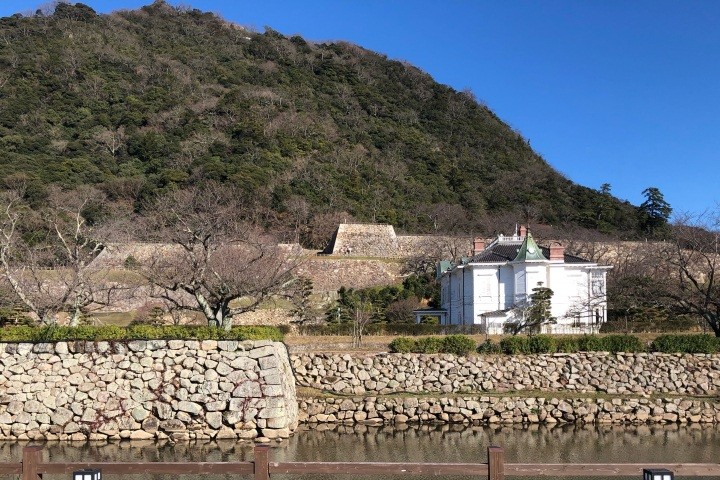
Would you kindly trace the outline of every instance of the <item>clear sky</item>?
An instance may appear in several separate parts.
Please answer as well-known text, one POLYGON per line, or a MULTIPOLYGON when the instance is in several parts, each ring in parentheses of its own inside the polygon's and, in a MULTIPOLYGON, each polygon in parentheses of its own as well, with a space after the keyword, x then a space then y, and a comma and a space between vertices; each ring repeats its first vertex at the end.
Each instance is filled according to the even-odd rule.
MULTIPOLYGON (((168 2, 214 12, 229 20, 261 30, 267 25, 284 34, 297 34, 314 41, 345 40, 418 66, 438 80, 459 90, 469 88, 501 118, 529 139, 532 147, 557 169, 574 181, 595 189, 608 182, 614 195, 638 205, 642 200, 641 191, 650 185, 659 188, 677 212, 696 212, 718 206, 720 195, 720 1, 668 0, 465 1, 439 0, 390 1, 386 0, 192 0, 168 2)), ((84 0, 98 12, 138 8, 152 0, 84 0)), ((0 0, 0 16, 33 11, 44 3, 36 0, 0 0)))

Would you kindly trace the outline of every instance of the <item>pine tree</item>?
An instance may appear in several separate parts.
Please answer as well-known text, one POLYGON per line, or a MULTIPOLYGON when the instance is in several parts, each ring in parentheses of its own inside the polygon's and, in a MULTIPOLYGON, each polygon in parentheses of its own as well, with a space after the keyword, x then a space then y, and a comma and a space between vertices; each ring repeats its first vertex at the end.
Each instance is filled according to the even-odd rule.
POLYGON ((657 236, 667 225, 669 217, 673 210, 668 202, 666 202, 663 195, 657 187, 648 187, 642 193, 646 200, 641 204, 639 208, 641 228, 650 236, 657 236))

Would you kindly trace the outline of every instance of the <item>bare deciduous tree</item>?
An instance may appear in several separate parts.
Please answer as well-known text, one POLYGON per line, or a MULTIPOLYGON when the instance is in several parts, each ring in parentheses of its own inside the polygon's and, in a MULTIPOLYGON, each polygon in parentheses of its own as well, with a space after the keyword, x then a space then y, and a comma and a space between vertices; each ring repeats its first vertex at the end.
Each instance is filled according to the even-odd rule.
POLYGON ((92 266, 92 261, 103 248, 102 235, 97 227, 89 225, 83 213, 98 192, 88 190, 68 196, 56 191, 53 196, 54 206, 36 214, 23 204, 18 193, 8 193, 2 203, 2 217, 0 221, 0 272, 22 304, 44 324, 55 324, 61 311, 69 314, 71 326, 78 325, 83 315, 114 302, 121 288, 107 278, 107 273, 92 266), (40 228, 35 231, 27 229, 40 228))
POLYGON ((178 308, 202 313, 210 326, 230 329, 236 315, 253 310, 273 296, 289 294, 294 279, 293 272, 299 261, 299 252, 278 245, 276 240, 241 219, 244 206, 236 199, 240 196, 229 187, 212 184, 174 192, 158 200, 150 217, 150 237, 157 242, 149 264, 141 269, 151 286, 151 295, 170 303, 178 308))
POLYGON ((124 148, 127 140, 127 136, 123 126, 116 129, 110 129, 102 128, 96 132, 93 138, 97 141, 99 145, 105 148, 114 158, 122 148, 124 148))
POLYGON ((686 216, 676 220, 672 228, 671 240, 663 244, 658 261, 666 263, 670 269, 669 274, 664 279, 664 294, 674 302, 680 312, 701 317, 713 331, 716 337, 720 337, 720 215, 720 210, 695 217, 686 216))

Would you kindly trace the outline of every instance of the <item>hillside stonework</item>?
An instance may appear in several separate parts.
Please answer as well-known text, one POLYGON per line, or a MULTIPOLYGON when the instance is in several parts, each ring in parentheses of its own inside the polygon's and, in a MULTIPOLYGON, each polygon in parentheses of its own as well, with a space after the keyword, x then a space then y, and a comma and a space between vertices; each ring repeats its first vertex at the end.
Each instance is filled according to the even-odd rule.
POLYGON ((246 342, 204 340, 139 340, 127 342, 77 342, 0 344, 0 439, 31 440, 59 440, 168 439, 175 441, 198 439, 270 439, 288 437, 297 426, 298 414, 295 385, 286 350, 282 343, 266 341, 246 342))
POLYGON ((338 256, 375 257, 382 258, 407 258, 428 257, 434 260, 449 258, 456 258, 468 255, 472 247, 472 240, 468 237, 456 237, 444 235, 397 235, 392 225, 382 224, 340 224, 323 254, 338 256))
POLYGON ((297 267, 296 274, 311 279, 315 293, 334 293, 342 286, 349 288, 362 288, 400 283, 402 279, 404 268, 404 263, 399 261, 376 259, 338 259, 322 257, 309 258, 297 267))
POLYGON ((340 224, 334 235, 330 246, 331 250, 326 252, 335 255, 346 255, 376 257, 392 257, 398 249, 397 238, 394 229, 392 225, 378 224, 340 224))

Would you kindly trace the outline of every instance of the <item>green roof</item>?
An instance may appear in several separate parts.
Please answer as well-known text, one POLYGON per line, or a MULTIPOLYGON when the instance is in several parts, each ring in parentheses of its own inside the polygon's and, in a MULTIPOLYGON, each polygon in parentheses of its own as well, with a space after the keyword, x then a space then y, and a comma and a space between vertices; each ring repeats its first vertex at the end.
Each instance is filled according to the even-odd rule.
POLYGON ((513 261, 517 262, 524 261, 537 261, 548 260, 544 256, 541 249, 538 246, 532 237, 532 235, 528 232, 519 250, 517 255, 513 261))
POLYGON ((452 261, 443 260, 439 262, 438 262, 437 266, 436 277, 440 278, 444 272, 452 268, 453 266, 452 261))

